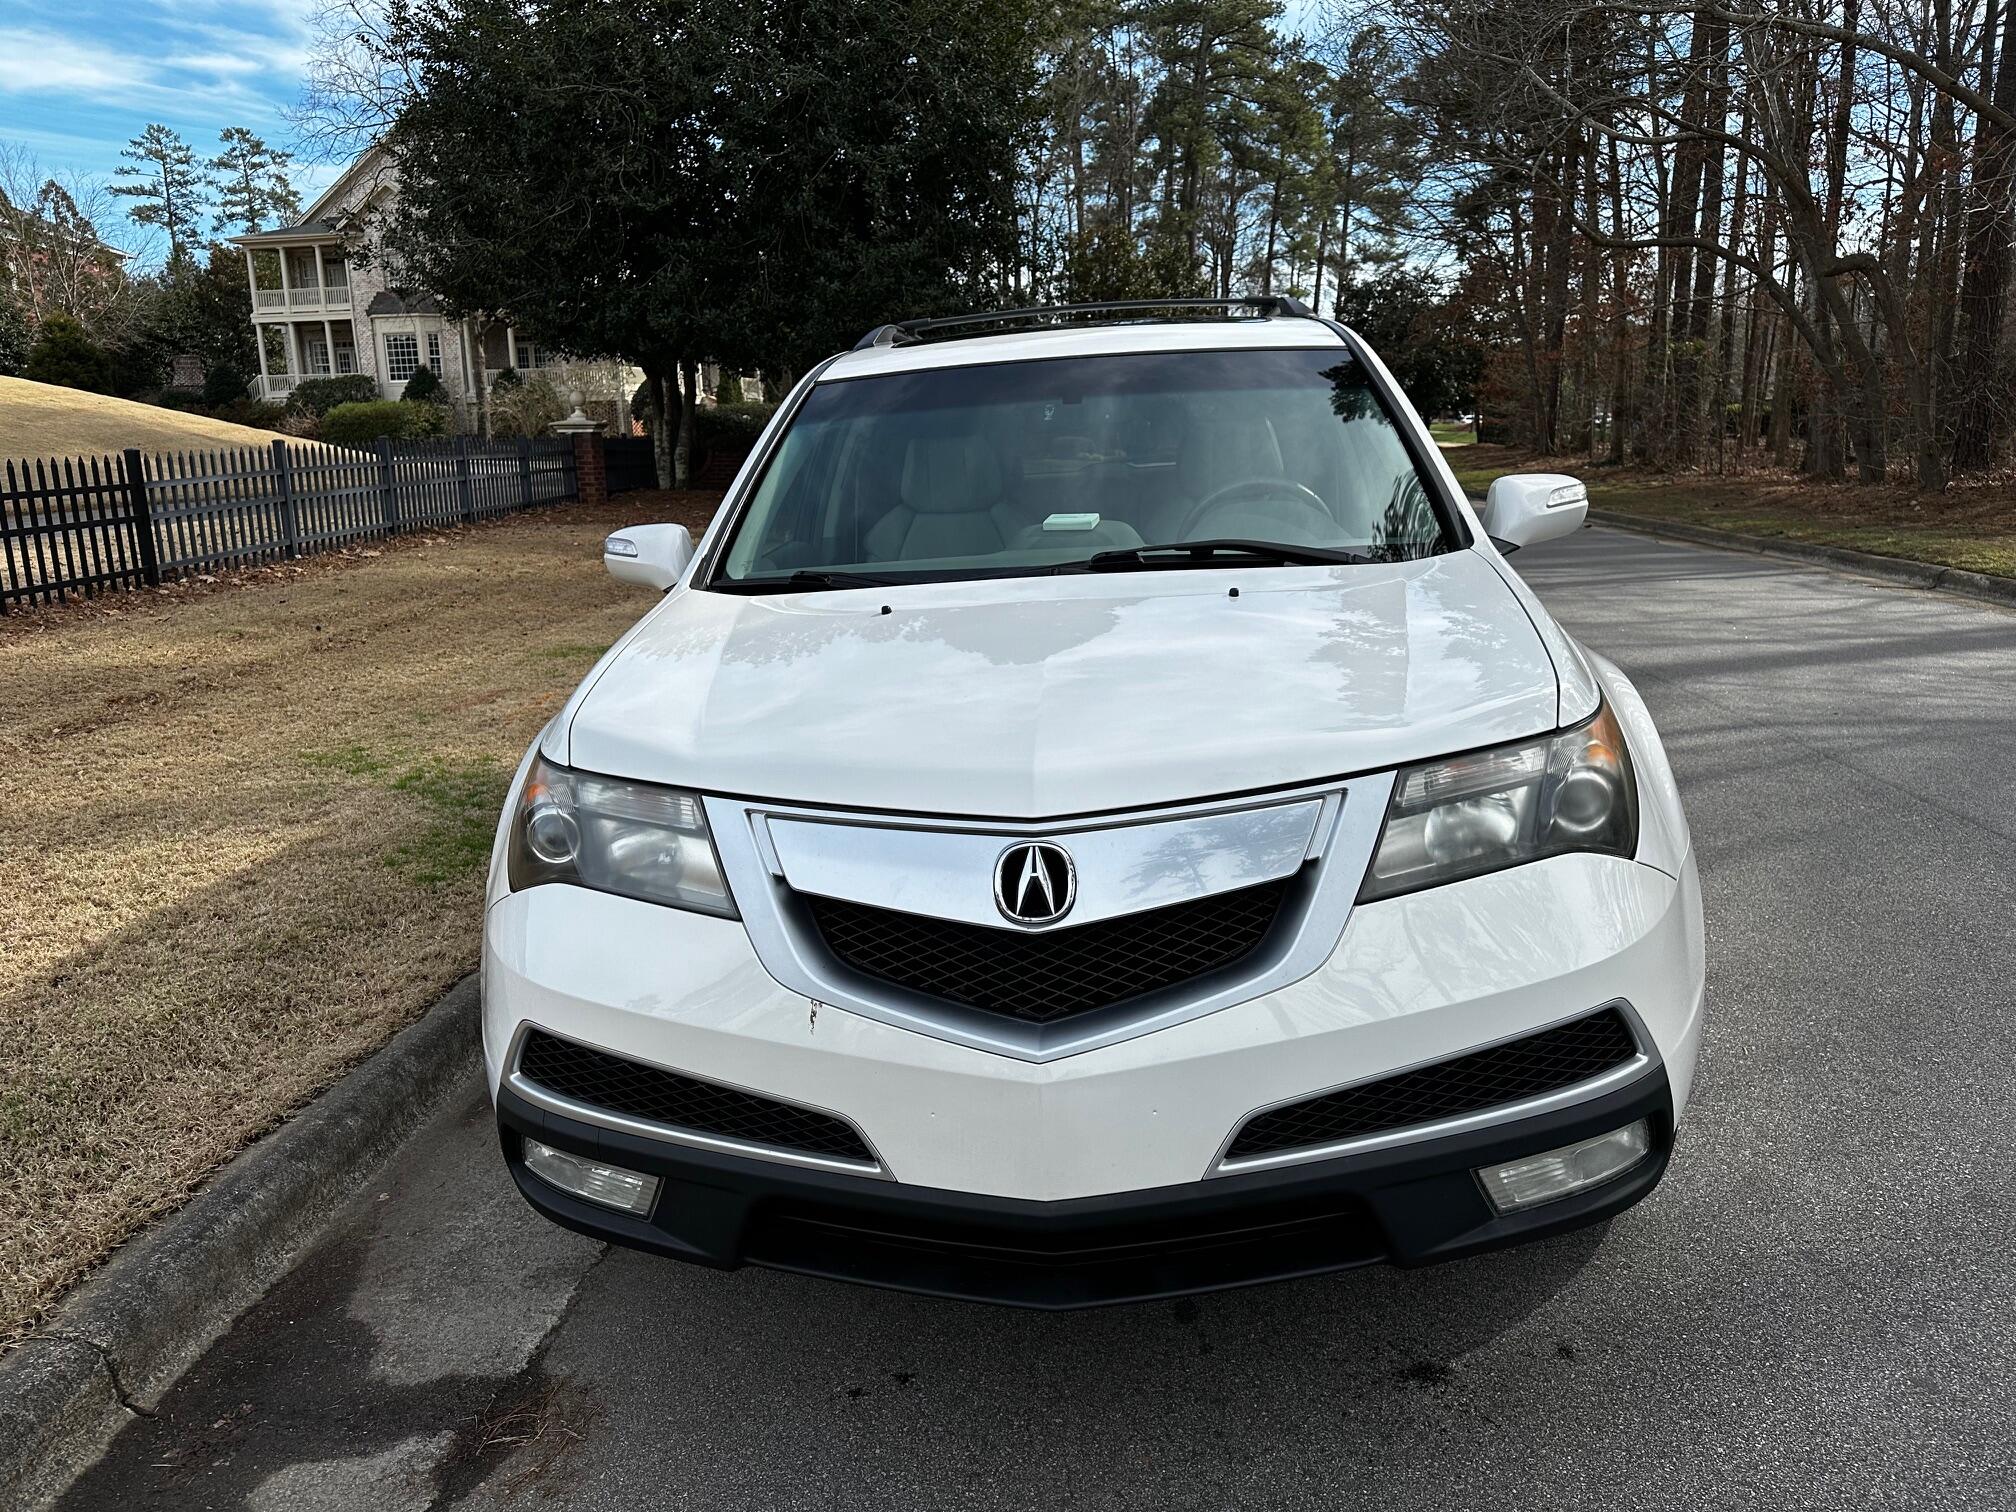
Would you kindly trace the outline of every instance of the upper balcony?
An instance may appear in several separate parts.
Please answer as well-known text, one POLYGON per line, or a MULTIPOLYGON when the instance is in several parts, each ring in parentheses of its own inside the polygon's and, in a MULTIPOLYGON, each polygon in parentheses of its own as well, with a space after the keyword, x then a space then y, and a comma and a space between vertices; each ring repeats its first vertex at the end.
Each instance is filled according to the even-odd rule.
POLYGON ((333 284, 290 284, 285 288, 255 287, 253 291, 255 316, 351 314, 351 295, 347 281, 333 284))
POLYGON ((237 239, 245 249, 254 320, 336 316, 349 317, 353 307, 344 245, 337 235, 321 228, 300 227, 237 239))

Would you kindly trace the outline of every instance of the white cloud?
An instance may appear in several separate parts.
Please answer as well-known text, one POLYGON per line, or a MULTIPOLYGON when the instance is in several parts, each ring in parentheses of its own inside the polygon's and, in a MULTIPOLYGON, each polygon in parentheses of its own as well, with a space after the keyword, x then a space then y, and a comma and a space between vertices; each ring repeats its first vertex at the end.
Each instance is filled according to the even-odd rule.
POLYGON ((25 28, 0 28, 0 92, 111 95, 131 89, 137 80, 144 82, 149 70, 146 61, 78 46, 73 39, 25 28))
POLYGON ((192 109, 270 117, 277 103, 273 89, 257 87, 263 76, 273 73, 290 80, 299 77, 300 55, 282 44, 270 52, 215 50, 150 54, 114 51, 97 39, 88 47, 58 33, 28 28, 0 28, 0 95, 56 96, 67 103, 83 100, 147 111, 172 111, 186 116, 192 109))
POLYGON ((268 59, 240 53, 214 52, 171 53, 162 60, 163 67, 167 70, 210 74, 216 76, 241 76, 266 72, 271 65, 268 59))

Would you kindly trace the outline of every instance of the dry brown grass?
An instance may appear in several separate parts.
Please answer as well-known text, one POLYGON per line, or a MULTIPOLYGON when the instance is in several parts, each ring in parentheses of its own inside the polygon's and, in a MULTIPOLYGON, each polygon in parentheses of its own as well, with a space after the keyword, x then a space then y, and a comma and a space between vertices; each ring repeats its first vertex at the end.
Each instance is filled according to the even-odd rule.
POLYGON ((630 495, 601 510, 570 506, 361 553, 160 594, 122 594, 71 610, 0 621, 0 758, 10 778, 0 831, 0 932, 6 963, 0 999, 0 1340, 31 1326, 53 1297, 151 1216, 174 1206, 207 1173, 408 1022, 476 962, 482 866, 498 801, 515 759, 599 653, 649 604, 602 573, 596 543, 611 527, 646 518, 702 523, 715 505, 710 495, 630 495))
POLYGON ((1582 458, 1531 459, 1505 446, 1471 446, 1449 457, 1466 489, 1481 494, 1492 478, 1506 472, 1545 468, 1584 477, 1596 508, 1768 537, 1840 547, 2016 578, 2016 482, 2006 476, 1963 479, 1940 495, 1928 496, 1903 483, 1877 485, 1817 483, 1786 472, 1759 471, 1743 475, 1667 475, 1591 466, 1582 458))
POLYGON ((279 433, 98 394, 0 376, 0 459, 68 457, 114 453, 132 446, 145 451, 193 450, 270 445, 279 433))

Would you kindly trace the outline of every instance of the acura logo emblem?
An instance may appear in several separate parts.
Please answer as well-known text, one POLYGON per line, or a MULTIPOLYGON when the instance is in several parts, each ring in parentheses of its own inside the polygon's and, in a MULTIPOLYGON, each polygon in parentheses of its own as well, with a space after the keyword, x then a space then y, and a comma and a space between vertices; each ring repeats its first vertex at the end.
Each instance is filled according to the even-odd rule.
POLYGON ((1075 869, 1069 853, 1060 846, 1046 841, 1013 845, 1003 852, 995 865, 994 898, 1002 915, 1015 923, 1032 926, 1051 923, 1067 914, 1075 901, 1075 869))

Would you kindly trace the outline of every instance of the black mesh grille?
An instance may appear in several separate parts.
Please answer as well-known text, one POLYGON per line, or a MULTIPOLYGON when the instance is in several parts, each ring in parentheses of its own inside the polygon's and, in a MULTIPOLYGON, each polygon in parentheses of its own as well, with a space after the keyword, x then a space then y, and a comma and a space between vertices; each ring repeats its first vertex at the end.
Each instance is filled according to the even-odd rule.
POLYGON ((1264 1112, 1250 1119, 1235 1137, 1226 1159, 1238 1159, 1335 1142, 1467 1114, 1553 1092, 1590 1079, 1629 1061, 1637 1052, 1630 1031, 1616 1009, 1606 1010, 1505 1044, 1264 1112))
POLYGON ((760 1145, 870 1163, 874 1158, 852 1126, 836 1117, 627 1060, 533 1030, 528 1032, 519 1063, 523 1075, 547 1090, 574 1101, 657 1124, 760 1145))
POLYGON ((1272 926, 1288 884, 1278 881, 1090 924, 1033 934, 920 916, 827 898, 807 898, 815 923, 835 957, 865 975, 938 998, 1032 1024, 1048 1024, 1125 1001, 1235 963, 1255 950, 1272 926))

